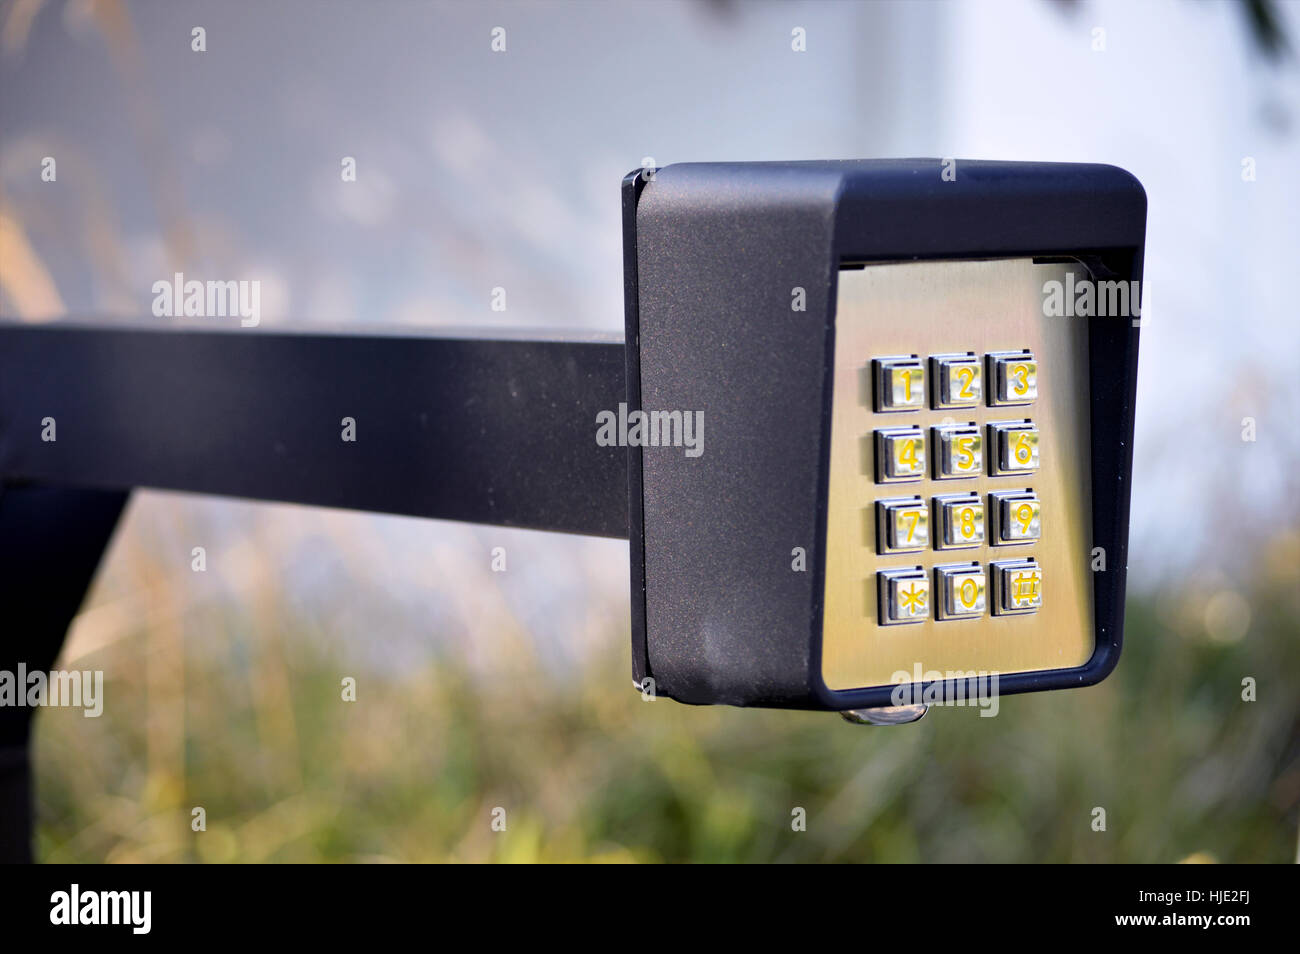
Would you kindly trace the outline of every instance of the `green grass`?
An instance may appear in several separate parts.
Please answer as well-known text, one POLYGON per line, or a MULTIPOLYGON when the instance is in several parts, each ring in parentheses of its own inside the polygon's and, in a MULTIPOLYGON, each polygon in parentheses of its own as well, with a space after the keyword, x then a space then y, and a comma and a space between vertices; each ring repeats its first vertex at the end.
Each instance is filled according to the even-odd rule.
POLYGON ((1294 538, 1289 538, 1280 573, 1245 594, 1255 608, 1245 638, 1225 641, 1208 616, 1206 594, 1171 592, 1130 599, 1126 648, 1117 672, 1098 688, 1004 698, 997 718, 980 718, 975 709, 935 710, 920 724, 898 728, 854 728, 831 714, 687 707, 663 699, 649 704, 631 691, 625 631, 612 622, 606 649, 572 677, 553 676, 526 647, 506 655, 491 678, 472 675, 460 659, 434 656, 398 674, 358 674, 358 702, 340 700, 341 663, 313 645, 231 613, 227 643, 199 644, 145 626, 78 663, 107 671, 105 716, 95 721, 72 710, 46 710, 38 719, 39 857, 49 861, 926 861, 1294 861, 1300 801, 1300 636, 1294 538), (206 809, 207 831, 190 831, 193 806, 206 809), (1241 681, 1255 677, 1259 701, 1242 701, 1241 681), (807 831, 791 830, 794 808, 806 809, 807 831), (506 810, 506 832, 491 831, 491 813, 506 810), (1107 831, 1092 830, 1094 807, 1105 808, 1107 831))

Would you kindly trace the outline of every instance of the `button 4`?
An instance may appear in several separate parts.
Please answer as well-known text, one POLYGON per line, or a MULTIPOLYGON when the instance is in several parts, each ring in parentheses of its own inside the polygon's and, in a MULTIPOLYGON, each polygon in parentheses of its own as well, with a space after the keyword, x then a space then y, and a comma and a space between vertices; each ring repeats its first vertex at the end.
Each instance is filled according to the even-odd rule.
POLYGON ((919 481, 925 476, 926 462, 924 433, 920 427, 892 427, 875 430, 876 468, 876 480, 880 483, 919 481))

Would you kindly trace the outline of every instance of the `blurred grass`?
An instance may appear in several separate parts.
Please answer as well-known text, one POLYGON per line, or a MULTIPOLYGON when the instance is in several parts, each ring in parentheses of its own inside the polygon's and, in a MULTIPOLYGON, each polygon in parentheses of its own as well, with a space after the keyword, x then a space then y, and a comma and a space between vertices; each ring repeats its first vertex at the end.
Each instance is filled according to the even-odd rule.
POLYGON ((74 710, 45 710, 38 720, 38 857, 51 862, 131 861, 290 862, 351 861, 1113 861, 1293 861, 1300 804, 1300 539, 1288 532, 1276 540, 1242 593, 1204 585, 1130 599, 1126 648, 1118 671, 1098 688, 1004 698, 998 718, 979 718, 975 709, 936 710, 918 725, 893 729, 852 728, 831 714, 687 707, 668 701, 644 702, 629 687, 627 632, 612 622, 607 645, 577 671, 556 676, 524 642, 496 660, 491 678, 473 672, 456 651, 431 650, 425 662, 390 673, 349 672, 326 645, 300 633, 288 651, 282 606, 257 610, 217 608, 229 641, 183 641, 164 613, 73 664, 106 670, 105 716, 87 720, 74 710), (1221 610, 1228 607, 1254 606, 1244 635, 1221 610), (341 701, 340 679, 356 675, 358 702, 341 701), (206 809, 207 831, 190 831, 191 807, 206 809), (1258 702, 1241 701, 1241 681, 1256 678, 1258 702), (1093 808, 1106 808, 1107 832, 1092 831, 1093 808), (507 831, 492 832, 491 812, 506 809, 507 831), (807 831, 790 828, 795 807, 806 809, 807 831))

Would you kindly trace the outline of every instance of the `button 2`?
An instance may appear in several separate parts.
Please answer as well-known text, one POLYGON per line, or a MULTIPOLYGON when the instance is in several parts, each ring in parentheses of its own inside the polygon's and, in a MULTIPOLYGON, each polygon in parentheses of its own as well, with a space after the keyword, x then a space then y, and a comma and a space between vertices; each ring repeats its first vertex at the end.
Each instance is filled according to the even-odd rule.
POLYGON ((933 390, 932 401, 934 409, 950 409, 979 406, 982 398, 982 367, 980 359, 972 353, 934 355, 930 357, 930 373, 933 390))

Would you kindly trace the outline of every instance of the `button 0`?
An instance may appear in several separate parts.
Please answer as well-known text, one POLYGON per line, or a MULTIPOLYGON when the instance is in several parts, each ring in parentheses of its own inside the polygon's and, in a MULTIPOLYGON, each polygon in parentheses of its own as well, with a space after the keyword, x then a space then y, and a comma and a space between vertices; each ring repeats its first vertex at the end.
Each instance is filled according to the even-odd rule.
POLYGON ((978 562, 962 564, 939 565, 934 568, 937 595, 936 606, 936 618, 941 620, 978 618, 985 613, 986 574, 978 562))
POLYGON ((941 550, 979 547, 984 539, 984 504, 977 493, 966 493, 934 496, 935 548, 941 550))
POLYGON ((989 493, 990 530, 991 544, 997 546, 1033 543, 1041 538, 1041 503, 1034 491, 1026 489, 1017 491, 997 491, 989 493))
POLYGON ((935 458, 934 479, 950 479, 979 476, 983 471, 983 442, 979 426, 973 422, 968 424, 938 425, 932 428, 935 458))
POLYGON ((880 614, 879 623, 889 625, 920 622, 929 617, 930 603, 930 582, 926 572, 921 566, 916 567, 882 570, 877 572, 880 614))
POLYGON ((1042 605, 1042 572, 1035 560, 997 561, 989 565, 993 583, 994 615, 1019 615, 1033 613, 1042 605))
POLYGON ((995 422, 989 423, 990 465, 990 476, 1020 475, 1034 473, 1039 468, 1039 430, 1031 420, 1019 421, 995 422))
POLYGON ((934 409, 952 409, 977 406, 981 403, 983 382, 982 365, 979 357, 972 353, 934 355, 930 357, 930 374, 933 391, 932 400, 934 409))
POLYGON ((918 481, 925 476, 926 462, 924 432, 918 427, 894 427, 877 429, 875 433, 876 467, 876 478, 879 483, 918 481))
POLYGON ((925 407, 925 376, 923 363, 914 355, 876 358, 872 361, 875 398, 875 411, 882 412, 916 410, 925 407))
POLYGON ((1008 406, 1030 404, 1037 398, 1037 364, 1030 350, 991 352, 986 356, 989 377, 988 406, 1008 406))
POLYGON ((922 551, 929 546, 929 518, 928 509, 923 499, 919 496, 913 497, 876 500, 877 539, 877 553, 888 554, 922 551))

